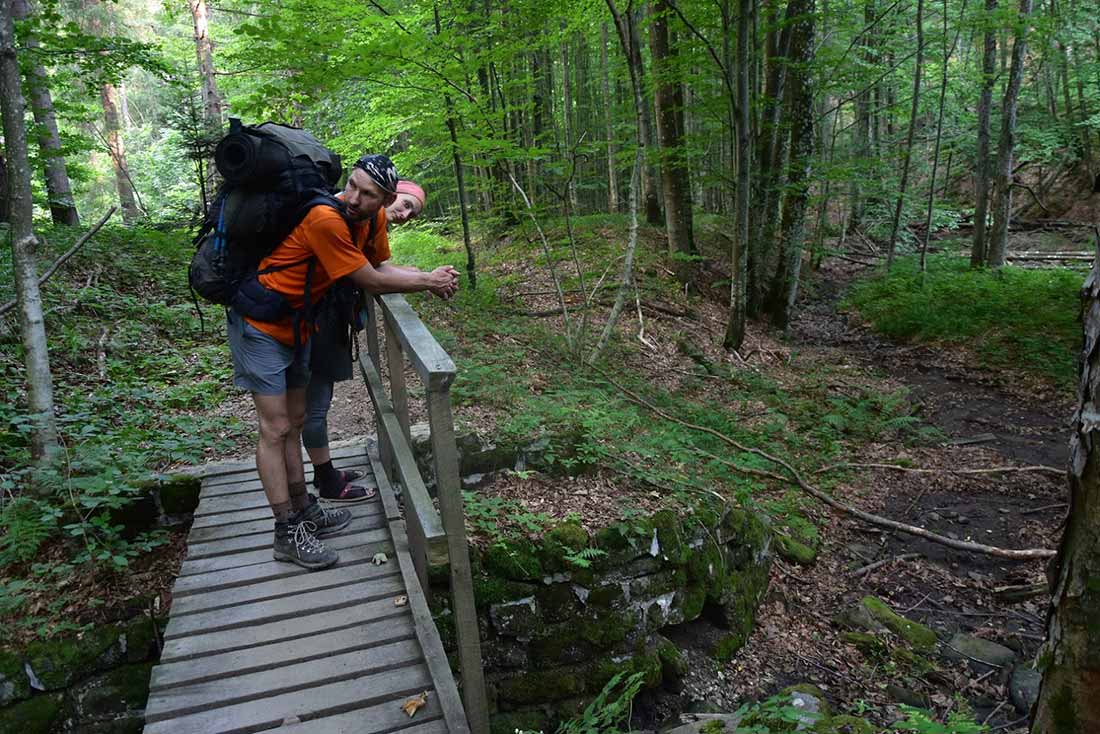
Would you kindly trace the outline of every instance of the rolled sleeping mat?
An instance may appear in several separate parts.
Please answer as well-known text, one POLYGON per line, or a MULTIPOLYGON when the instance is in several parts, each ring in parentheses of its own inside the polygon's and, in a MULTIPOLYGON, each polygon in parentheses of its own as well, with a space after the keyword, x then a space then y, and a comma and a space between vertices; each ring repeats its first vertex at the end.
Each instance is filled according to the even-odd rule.
POLYGON ((215 162, 219 172, 230 183, 238 184, 248 182, 252 185, 262 188, 270 187, 274 188, 277 184, 277 176, 289 167, 287 150, 277 142, 270 141, 243 128, 240 132, 231 133, 222 139, 215 150, 215 162))

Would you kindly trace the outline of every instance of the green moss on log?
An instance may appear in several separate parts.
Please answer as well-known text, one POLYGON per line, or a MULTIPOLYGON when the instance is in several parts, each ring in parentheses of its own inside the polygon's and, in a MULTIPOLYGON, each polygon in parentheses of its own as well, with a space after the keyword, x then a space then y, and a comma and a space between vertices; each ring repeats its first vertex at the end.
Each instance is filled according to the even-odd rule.
POLYGON ((864 608, 877 620, 913 647, 919 650, 930 650, 936 648, 937 638, 934 631, 927 627, 897 614, 887 605, 876 597, 869 596, 860 601, 864 608))

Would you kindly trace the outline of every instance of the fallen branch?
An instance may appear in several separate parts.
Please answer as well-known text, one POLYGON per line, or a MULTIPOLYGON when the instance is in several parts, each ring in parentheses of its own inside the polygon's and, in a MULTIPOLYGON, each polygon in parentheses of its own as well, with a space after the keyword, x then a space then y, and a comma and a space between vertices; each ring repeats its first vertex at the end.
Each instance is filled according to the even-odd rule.
POLYGON ((1036 465, 1020 467, 1007 466, 973 469, 953 469, 949 468, 937 469, 917 468, 885 463, 865 463, 843 462, 830 465, 813 472, 819 474, 842 468, 874 468, 924 474, 937 474, 942 473, 968 475, 1007 473, 1026 473, 1035 472, 1048 473, 1060 476, 1064 475, 1065 471, 1053 467, 1042 465, 1036 465))
MULTIPOLYGON (((106 222, 118 208, 112 206, 104 216, 87 232, 83 235, 40 276, 38 280, 39 287, 45 284, 52 275, 86 243, 106 222)), ((17 300, 14 299, 0 306, 0 316, 4 315, 17 306, 17 300)))
POLYGON ((1057 503, 1045 505, 1020 512, 1020 516, 1026 516, 1052 509, 1056 509, 1066 507, 1067 503, 1057 503))
POLYGON ((783 476, 766 470, 743 467, 733 462, 698 449, 696 451, 739 472, 773 479, 778 481, 796 484, 804 491, 832 508, 853 516, 871 524, 916 536, 955 549, 1015 560, 1051 559, 1057 552, 1049 549, 1008 549, 949 538, 922 528, 868 513, 843 503, 805 481, 799 471, 787 462, 758 448, 747 446, 714 429, 693 424, 668 414, 617 383, 596 366, 590 365, 630 400, 665 419, 696 431, 710 435, 742 452, 758 456, 785 469, 791 476, 783 476))
POLYGON ((857 578, 865 575, 885 565, 898 561, 903 561, 916 559, 923 556, 919 553, 907 553, 893 557, 884 559, 867 565, 850 573, 850 577, 857 578))

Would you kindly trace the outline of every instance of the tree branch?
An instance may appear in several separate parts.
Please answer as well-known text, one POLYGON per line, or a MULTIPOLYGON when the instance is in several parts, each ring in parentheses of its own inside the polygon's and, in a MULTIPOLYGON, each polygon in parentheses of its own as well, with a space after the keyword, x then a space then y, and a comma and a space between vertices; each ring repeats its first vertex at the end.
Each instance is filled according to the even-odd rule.
MULTIPOLYGON (((104 225, 117 209, 113 205, 104 216, 86 233, 77 240, 75 244, 55 261, 38 279, 39 288, 69 259, 104 225)), ((12 300, 0 306, 0 316, 4 315, 17 306, 17 300, 12 300)))

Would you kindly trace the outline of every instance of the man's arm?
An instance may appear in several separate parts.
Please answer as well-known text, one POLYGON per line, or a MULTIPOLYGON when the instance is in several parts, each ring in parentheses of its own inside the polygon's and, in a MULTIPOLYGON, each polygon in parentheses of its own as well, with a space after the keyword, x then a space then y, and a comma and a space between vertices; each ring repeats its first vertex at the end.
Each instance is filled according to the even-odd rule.
POLYGON ((368 263, 347 276, 355 285, 373 294, 429 291, 441 297, 448 298, 456 291, 458 282, 458 273, 452 266, 442 266, 429 272, 403 268, 383 263, 380 267, 376 268, 368 263))

